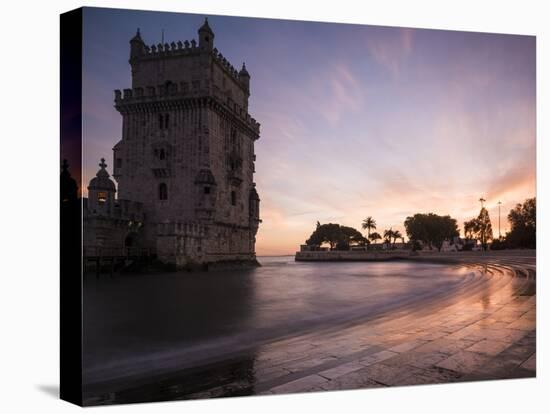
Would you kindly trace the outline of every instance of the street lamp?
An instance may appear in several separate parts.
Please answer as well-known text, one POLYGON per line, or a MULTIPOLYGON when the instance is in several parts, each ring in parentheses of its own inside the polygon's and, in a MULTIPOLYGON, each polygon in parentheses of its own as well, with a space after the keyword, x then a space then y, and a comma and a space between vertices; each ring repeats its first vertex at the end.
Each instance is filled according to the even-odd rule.
POLYGON ((498 201, 498 217, 499 235, 499 240, 501 240, 501 206, 502 202, 500 201, 498 201))

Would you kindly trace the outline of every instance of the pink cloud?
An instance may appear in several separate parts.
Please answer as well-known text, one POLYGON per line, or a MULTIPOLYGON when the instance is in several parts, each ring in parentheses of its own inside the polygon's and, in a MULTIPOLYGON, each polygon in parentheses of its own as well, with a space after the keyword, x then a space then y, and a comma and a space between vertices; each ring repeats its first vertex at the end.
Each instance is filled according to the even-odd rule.
POLYGON ((371 57, 380 65, 388 69, 393 77, 398 77, 400 73, 401 67, 413 50, 413 38, 414 30, 403 28, 395 31, 385 33, 382 35, 370 34, 366 39, 366 47, 371 57))

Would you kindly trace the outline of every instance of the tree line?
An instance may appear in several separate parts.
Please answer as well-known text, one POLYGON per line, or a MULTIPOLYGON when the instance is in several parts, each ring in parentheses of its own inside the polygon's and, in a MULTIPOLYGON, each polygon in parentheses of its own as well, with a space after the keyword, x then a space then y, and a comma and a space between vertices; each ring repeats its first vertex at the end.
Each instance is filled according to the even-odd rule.
MULTIPOLYGON (((536 248, 536 198, 526 199, 523 204, 517 204, 507 216, 511 229, 504 237, 494 238, 491 222, 488 210, 482 206, 478 216, 464 222, 464 241, 461 245, 461 250, 471 250, 478 240, 483 249, 530 248, 536 248)), ((362 221, 361 226, 367 233, 366 237, 360 232, 354 228, 333 223, 322 224, 318 221, 314 231, 306 241, 306 245, 313 246, 329 245, 331 250, 349 250, 351 246, 364 246, 368 249, 371 244, 376 244, 380 240, 394 249, 398 239, 405 245, 403 236, 398 230, 385 229, 382 236, 377 231, 376 221, 370 215, 362 221)), ((457 220, 447 215, 442 216, 432 213, 418 213, 405 219, 404 225, 409 242, 405 246, 413 250, 418 250, 424 247, 435 248, 440 252, 445 241, 452 243, 460 236, 457 220)))

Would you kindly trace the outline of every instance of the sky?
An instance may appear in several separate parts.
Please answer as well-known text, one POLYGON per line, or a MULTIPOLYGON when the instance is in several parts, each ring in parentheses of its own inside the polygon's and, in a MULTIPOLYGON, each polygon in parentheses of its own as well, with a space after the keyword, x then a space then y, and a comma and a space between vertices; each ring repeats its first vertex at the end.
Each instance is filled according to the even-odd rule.
MULTIPOLYGON (((314 230, 316 221, 338 223, 360 229, 363 218, 373 216, 379 233, 391 228, 405 234, 404 219, 416 213, 450 214, 461 225, 478 214, 482 196, 492 219, 494 235, 498 235, 498 204, 501 200, 501 234, 510 227, 505 217, 511 208, 536 194, 536 108, 535 37, 529 36, 233 17, 208 15, 209 23, 215 34, 214 46, 238 69, 244 60, 251 77, 250 113, 261 125, 261 135, 255 146, 257 158, 255 179, 261 200, 261 223, 256 245, 257 255, 293 254, 314 230)), ((112 147, 121 137, 121 117, 113 107, 113 90, 130 87, 129 41, 139 27, 146 44, 160 43, 163 28, 165 42, 198 39, 197 30, 205 19, 203 15, 87 8, 84 14, 83 88, 84 184, 96 174, 100 157, 112 160, 112 147)))

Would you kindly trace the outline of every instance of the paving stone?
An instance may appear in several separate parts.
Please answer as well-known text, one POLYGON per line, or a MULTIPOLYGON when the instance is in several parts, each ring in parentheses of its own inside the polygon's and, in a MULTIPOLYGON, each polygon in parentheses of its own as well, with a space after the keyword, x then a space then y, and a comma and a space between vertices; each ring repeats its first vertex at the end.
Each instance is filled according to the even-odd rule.
POLYGON ((512 329, 516 329, 530 331, 536 328, 536 319, 532 319, 524 318, 523 317, 508 325, 508 328, 512 329))
POLYGON ((273 393, 285 393, 302 392, 327 382, 329 381, 327 379, 318 375, 314 374, 274 387, 269 390, 273 393))
POLYGON ((345 390, 358 389, 373 388, 384 387, 384 385, 377 382, 369 378, 364 372, 360 371, 357 371, 350 373, 334 379, 319 386, 326 391, 335 390, 345 390))
POLYGON ((535 377, 535 371, 533 370, 526 369, 520 366, 520 361, 512 359, 504 359, 499 356, 491 360, 479 367, 471 373, 464 377, 464 380, 471 381, 485 379, 502 379, 525 378, 535 377))
POLYGON ((484 355, 477 353, 462 350, 452 355, 446 359, 436 364, 436 367, 447 369, 453 371, 467 374, 472 372, 485 363, 490 360, 490 356, 484 355))
POLYGON ((447 383, 455 381, 460 378, 463 374, 457 372, 443 369, 441 368, 433 367, 429 369, 424 369, 422 372, 413 374, 408 377, 402 379, 397 385, 415 385, 432 384, 447 383))
POLYGON ((486 338, 490 340, 501 341, 511 343, 518 342, 521 338, 525 336, 528 331, 523 330, 511 329, 492 329, 488 328, 484 330, 486 338))
POLYGON ((328 379, 334 379, 346 374, 365 368, 366 367, 357 361, 353 362, 349 362, 327 370, 317 373, 320 375, 328 379))
POLYGON ((256 378, 261 378, 262 381, 267 381, 287 375, 291 372, 283 368, 277 367, 272 368, 254 369, 254 374, 256 378))
POLYGON ((509 322, 509 323, 513 322, 519 318, 523 313, 526 313, 523 311, 509 311, 505 312, 498 312, 492 315, 492 317, 501 322, 509 322))
POLYGON ((467 348, 466 347, 466 351, 476 352, 489 355, 494 356, 500 353, 509 347, 510 343, 493 340, 482 340, 467 348))
POLYGON ((393 352, 388 350, 385 350, 381 351, 363 358, 359 359, 359 363, 365 366, 371 365, 385 360, 393 357, 394 356, 399 355, 395 352, 393 352))
POLYGON ((335 361, 339 358, 332 356, 323 357, 319 358, 315 357, 307 359, 297 362, 285 364, 283 366, 287 371, 294 372, 299 372, 309 368, 315 367, 330 362, 335 361))
POLYGON ((534 320, 536 320, 536 311, 535 309, 531 309, 522 316, 522 318, 534 320))
POLYGON ((389 351, 400 353, 410 351, 426 343, 426 341, 416 340, 413 341, 405 342, 395 346, 389 348, 389 351))
POLYGON ((381 384, 390 386, 391 385, 399 385, 406 378, 411 376, 418 375, 423 372, 423 370, 415 367, 405 365, 403 366, 398 366, 386 365, 382 363, 378 363, 369 366, 359 372, 363 375, 367 375, 365 376, 381 384))
POLYGON ((520 367, 531 371, 536 371, 536 353, 535 353, 523 363, 520 367))
POLYGON ((415 349, 415 351, 420 352, 434 352, 446 354, 450 355, 455 353, 460 350, 468 347, 475 343, 475 341, 471 341, 464 339, 456 340, 458 339, 448 339, 450 336, 442 338, 427 343, 415 349))

